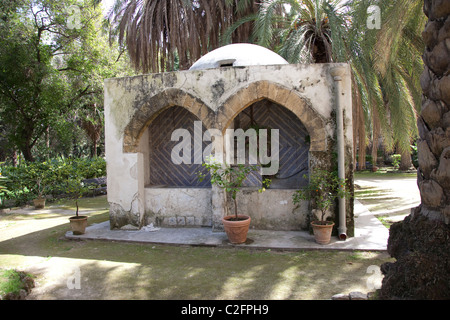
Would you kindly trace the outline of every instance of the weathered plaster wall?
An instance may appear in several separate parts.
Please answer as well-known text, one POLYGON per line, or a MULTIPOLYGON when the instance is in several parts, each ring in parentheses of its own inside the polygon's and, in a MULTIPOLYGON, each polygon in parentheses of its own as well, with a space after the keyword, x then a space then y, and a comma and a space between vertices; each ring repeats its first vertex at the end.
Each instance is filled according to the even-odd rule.
MULTIPOLYGON (((182 209, 189 210, 192 202, 183 203, 183 192, 192 192, 178 189, 158 191, 145 188, 148 177, 148 127, 160 112, 172 106, 182 106, 198 117, 206 128, 216 128, 223 131, 229 126, 236 115, 251 104, 262 99, 269 99, 291 110, 303 122, 311 137, 309 160, 310 168, 332 168, 336 153, 335 132, 335 88, 330 69, 339 64, 316 64, 312 65, 292 65, 233 67, 196 71, 184 71, 105 80, 105 136, 108 177, 108 200, 111 206, 111 228, 119 228, 125 224, 143 225, 150 216, 156 221, 169 224, 182 216, 182 209)), ((220 189, 213 187, 209 196, 202 192, 194 194, 198 202, 207 201, 199 210, 199 215, 195 221, 195 215, 184 215, 183 217, 194 216, 195 225, 204 225, 207 219, 215 229, 220 229, 220 217, 226 213, 225 196, 220 189), (212 216, 207 218, 209 210, 212 216)), ((290 228, 267 220, 272 209, 276 207, 287 222, 303 227, 306 221, 304 216, 292 219, 291 197, 285 192, 273 193, 274 198, 266 197, 265 212, 254 214, 261 227, 290 228), (276 205, 280 201, 289 203, 284 212, 284 206, 276 205)), ((344 119, 347 175, 353 182, 352 145, 353 141, 352 130, 351 86, 348 65, 342 64, 348 71, 342 82, 342 100, 344 104, 344 119)), ((261 200, 251 194, 241 200, 242 206, 250 209, 261 200)), ((353 205, 348 201, 347 223, 353 225, 353 205)))
POLYGON ((211 215, 211 188, 145 188, 146 212, 145 225, 152 223, 157 226, 170 227, 203 226, 212 226, 211 215))
MULTIPOLYGON (((239 91, 248 87, 251 83, 265 81, 278 85, 278 88, 284 87, 288 92, 293 91, 301 97, 314 103, 315 110, 325 118, 329 118, 333 109, 330 100, 334 99, 332 90, 333 80, 329 74, 330 64, 315 64, 313 65, 251 66, 243 68, 224 68, 196 71, 185 71, 146 75, 105 80, 105 103, 110 106, 110 116, 119 135, 124 133, 125 128, 129 123, 135 112, 147 104, 154 96, 169 89, 178 89, 190 95, 192 100, 196 99, 215 112, 239 91)), ((260 88, 263 94, 269 94, 276 99, 278 91, 275 87, 260 88)), ((180 101, 187 97, 167 96, 175 102, 181 102, 187 106, 191 101, 180 101)), ((200 106, 191 104, 190 108, 193 113, 198 113, 200 106)), ((284 92, 280 92, 279 100, 288 99, 284 92)))
MULTIPOLYGON (((303 230, 308 228, 308 216, 304 213, 308 211, 308 203, 304 202, 300 205, 293 205, 292 200, 293 189, 269 189, 262 193, 258 192, 257 188, 244 188, 242 192, 237 195, 238 213, 244 213, 252 218, 251 227, 256 229, 277 230, 303 230)), ((228 209, 230 214, 234 214, 234 206, 230 200, 228 209)))

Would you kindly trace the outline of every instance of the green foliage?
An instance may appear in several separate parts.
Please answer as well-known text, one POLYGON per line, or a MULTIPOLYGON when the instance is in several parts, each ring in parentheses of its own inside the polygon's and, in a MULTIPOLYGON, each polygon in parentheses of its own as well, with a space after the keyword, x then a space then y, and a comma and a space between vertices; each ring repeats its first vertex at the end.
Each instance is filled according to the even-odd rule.
MULTIPOLYGON (((293 203, 298 204, 304 200, 312 201, 315 208, 321 211, 321 221, 324 222, 324 217, 328 209, 332 207, 336 199, 351 196, 350 192, 346 189, 346 181, 339 178, 335 172, 331 172, 324 170, 315 170, 309 177, 309 183, 307 187, 295 191, 293 195, 293 203)), ((308 180, 308 174, 303 177, 308 180)))
POLYGON ((103 14, 97 0, 17 0, 15 1, 0 1, 0 126, 3 130, 0 139, 6 149, 20 151, 27 161, 40 160, 61 155, 79 155, 80 151, 75 148, 78 144, 92 142, 95 149, 100 139, 103 127, 101 118, 93 116, 93 109, 103 111, 103 79, 124 75, 129 75, 131 70, 122 49, 116 44, 109 46, 107 33, 102 30, 103 14), (79 8, 79 12, 75 13, 68 10, 73 6, 79 8), (83 126, 83 119, 95 125, 83 126), (77 25, 74 29, 70 22, 75 18, 77 25))
POLYGON ((331 0, 262 0, 258 13, 242 18, 241 23, 253 22, 253 42, 269 48, 282 55, 289 63, 302 63, 345 62, 350 64, 353 94, 353 113, 361 116, 354 124, 354 135, 360 140, 360 149, 365 151, 365 142, 371 139, 376 141, 382 135, 385 149, 391 151, 397 144, 403 149, 408 148, 411 140, 417 137, 416 117, 421 106, 421 90, 419 77, 423 70, 422 54, 425 49, 421 34, 425 25, 426 17, 423 13, 423 2, 415 0, 394 1, 390 0, 351 0, 347 1, 331 0), (374 5, 381 9, 381 29, 369 29, 367 23, 369 16, 369 8, 374 5))
MULTIPOLYGON (((222 166, 222 164, 218 162, 213 159, 209 158, 207 162, 206 162, 201 165, 209 169, 211 176, 211 183, 223 188, 226 192, 230 192, 235 206, 235 215, 237 219, 237 204, 236 197, 237 193, 241 190, 243 183, 249 174, 253 171, 259 170, 257 166, 248 166, 243 164, 233 165, 228 165, 222 166)), ((259 190, 259 192, 263 192, 270 185, 271 181, 270 179, 264 179, 262 187, 259 190)), ((198 171, 198 175, 200 182, 204 179, 206 175, 198 171)))
POLYGON ((5 184, 8 179, 7 177, 3 176, 2 175, 1 168, 0 170, 0 208, 3 204, 3 199, 6 194, 8 191, 8 189, 2 184, 5 184))
POLYGON ((106 176, 106 163, 104 159, 100 158, 79 158, 75 159, 67 158, 60 158, 54 159, 40 163, 36 162, 23 162, 18 167, 8 166, 2 166, 2 172, 9 177, 4 183, 7 189, 5 199, 15 200, 16 205, 25 203, 29 200, 37 196, 43 196, 47 194, 55 196, 63 195, 68 196, 77 197, 88 189, 82 184, 82 180, 92 178, 106 176))
POLYGON ((412 162, 415 168, 418 168, 419 166, 418 157, 418 153, 417 142, 415 142, 414 145, 411 145, 411 154, 412 162))
POLYGON ((392 160, 392 165, 393 163, 394 168, 398 169, 401 162, 401 154, 394 154, 391 156, 392 160))
POLYGON ((22 282, 21 275, 18 271, 14 270, 0 270, 0 296, 3 296, 9 293, 18 294, 23 287, 24 287, 22 282))

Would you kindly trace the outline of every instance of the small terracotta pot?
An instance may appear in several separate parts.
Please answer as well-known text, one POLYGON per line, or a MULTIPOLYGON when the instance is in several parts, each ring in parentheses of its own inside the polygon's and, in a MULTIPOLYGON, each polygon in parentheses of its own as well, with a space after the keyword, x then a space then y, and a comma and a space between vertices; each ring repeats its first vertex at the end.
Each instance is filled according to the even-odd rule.
POLYGON ((238 215, 239 220, 235 221, 231 220, 231 219, 235 218, 235 215, 230 215, 222 218, 222 222, 224 226, 225 231, 227 234, 229 241, 234 244, 240 244, 245 242, 247 238, 247 234, 248 232, 251 219, 249 216, 243 215, 238 215))
POLYGON ((312 221, 311 224, 313 228, 314 234, 315 239, 317 243, 324 245, 329 243, 331 238, 331 235, 334 224, 333 222, 325 224, 321 224, 321 223, 317 221, 312 221))
POLYGON ((85 233, 85 231, 87 224, 87 216, 74 216, 69 218, 72 231, 74 235, 80 235, 85 233))
POLYGON ((44 198, 37 198, 33 200, 33 202, 35 209, 41 209, 45 207, 45 203, 46 199, 44 198))

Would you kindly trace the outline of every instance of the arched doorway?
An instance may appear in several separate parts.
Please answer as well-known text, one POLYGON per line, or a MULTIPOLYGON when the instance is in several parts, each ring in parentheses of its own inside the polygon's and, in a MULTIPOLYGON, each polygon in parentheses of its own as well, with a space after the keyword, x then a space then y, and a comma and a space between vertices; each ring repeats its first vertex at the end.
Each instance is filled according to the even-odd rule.
MULTIPOLYGON (((234 119, 232 124, 235 129, 241 128, 242 130, 254 129, 258 132, 261 129, 267 129, 270 135, 271 130, 278 130, 278 168, 277 173, 266 177, 272 180, 271 189, 296 189, 307 184, 307 176, 309 171, 308 160, 308 155, 310 144, 310 137, 308 132, 303 124, 294 113, 281 105, 268 99, 262 99, 252 104, 238 114, 234 119)), ((270 154, 271 147, 259 145, 259 148, 267 148, 269 158, 276 156, 270 154)), ((248 184, 251 185, 255 180, 249 179, 248 184)), ((269 136, 268 142, 272 141, 269 136)))
POLYGON ((149 151, 149 160, 147 165, 149 166, 149 187, 159 186, 162 187, 210 187, 211 185, 209 178, 199 181, 197 172, 201 172, 208 175, 208 171, 201 164, 197 159, 202 157, 202 151, 206 146, 206 142, 202 141, 203 133, 206 129, 197 117, 188 110, 179 106, 173 106, 163 111, 153 120, 148 129, 149 151), (184 143, 188 146, 176 152, 175 156, 180 159, 185 160, 178 163, 173 158, 173 154, 179 145, 184 143), (176 130, 187 135, 184 138, 176 135, 172 136, 176 130), (188 156, 185 152, 189 152, 188 156))

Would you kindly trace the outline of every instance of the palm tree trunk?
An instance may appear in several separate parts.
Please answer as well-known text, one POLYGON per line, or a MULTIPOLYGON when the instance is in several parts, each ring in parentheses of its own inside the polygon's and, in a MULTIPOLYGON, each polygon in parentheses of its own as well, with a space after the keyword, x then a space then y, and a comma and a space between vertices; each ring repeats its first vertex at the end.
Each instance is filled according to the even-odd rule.
POLYGON ((358 166, 357 170, 365 170, 366 140, 365 131, 366 133, 365 125, 364 112, 362 107, 361 96, 358 90, 353 91, 353 112, 354 146, 358 145, 358 148, 354 147, 354 163, 358 162, 358 166), (356 154, 358 154, 358 161, 356 161, 356 154))
POLYGON ((409 169, 413 168, 411 154, 409 150, 400 150, 401 157, 401 161, 399 169, 402 171, 411 170, 409 169))
POLYGON ((375 166, 377 165, 378 151, 379 140, 380 134, 380 122, 378 114, 378 112, 375 107, 374 109, 373 107, 373 115, 372 126, 373 124, 372 133, 372 150, 371 154, 372 158, 372 165, 375 166))
POLYGON ((450 150, 450 51, 446 43, 450 38, 450 2, 442 0, 424 0, 424 11, 428 18, 428 22, 422 35, 426 45, 424 57, 425 69, 420 80, 423 93, 423 101, 421 113, 418 120, 419 135, 418 146, 419 166, 417 180, 421 198, 420 206, 412 210, 410 215, 401 222, 391 225, 387 251, 398 260, 394 263, 382 264, 381 269, 385 275, 379 297, 383 299, 403 298, 408 299, 450 299, 450 150))

